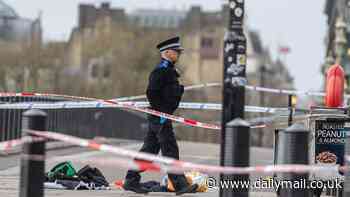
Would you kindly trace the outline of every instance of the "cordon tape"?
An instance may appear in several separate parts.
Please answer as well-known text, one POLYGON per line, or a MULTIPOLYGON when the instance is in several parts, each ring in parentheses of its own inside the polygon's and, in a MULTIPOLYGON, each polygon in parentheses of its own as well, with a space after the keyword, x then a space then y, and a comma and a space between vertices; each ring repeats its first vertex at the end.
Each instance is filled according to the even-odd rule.
MULTIPOLYGON (((109 105, 110 105, 121 108, 129 109, 161 117, 190 126, 204 128, 209 129, 220 130, 220 126, 213 124, 205 123, 194 120, 168 114, 150 109, 138 107, 134 105, 110 100, 105 100, 101 99, 73 96, 62 95, 60 96, 64 98, 76 99, 85 100, 96 101, 100 102, 95 105, 98 106, 102 103, 109 105)), ((51 96, 58 97, 61 95, 54 94, 29 93, 5 93, 6 95, 11 96, 51 96)), ((59 106, 63 106, 64 109, 65 107, 65 102, 60 102, 62 103, 52 103, 48 104, 46 109, 55 109, 59 106)), ((2 108, 6 108, 11 107, 13 110, 17 105, 19 109, 22 109, 22 104, 9 104, 11 105, 5 104, 7 105, 1 105, 2 108)), ((38 104, 32 103, 28 105, 25 104, 25 107, 29 107, 26 109, 30 109, 36 106, 38 104)), ((83 106, 81 104, 77 103, 75 104, 81 106, 83 106)), ((84 103, 89 106, 89 103, 84 103)), ((1 92, 0 95, 2 94, 1 92)))
MULTIPOLYGON (((184 89, 185 91, 197 89, 211 87, 219 87, 222 85, 219 83, 205 83, 207 84, 203 84, 187 86, 184 89)), ((110 100, 119 101, 130 101, 140 99, 145 99, 147 98, 146 95, 140 95, 138 96, 123 97, 119 98, 113 99, 110 100)))
MULTIPOLYGON (((104 102, 93 101, 83 102, 70 102, 64 101, 62 102, 48 103, 26 102, 17 103, 11 104, 4 104, 0 105, 0 109, 31 109, 35 108, 40 109, 58 109, 81 108, 102 108, 119 107, 123 107, 123 105, 130 105, 141 108, 145 108, 150 106, 149 102, 119 102, 116 104, 112 104, 104 102)), ((222 110, 222 104, 212 103, 204 103, 184 102, 179 103, 179 109, 203 110, 222 110)), ((287 112, 290 110, 287 108, 279 108, 267 107, 249 106, 245 106, 245 112, 269 113, 273 114, 278 113, 287 112)))
MULTIPOLYGON (((0 105, 0 108, 5 109, 31 109, 35 108, 40 109, 55 109, 78 108, 97 108, 114 107, 130 109, 157 116, 166 118, 189 126, 198 127, 209 129, 220 130, 220 126, 213 124, 204 123, 198 121, 177 116, 168 114, 154 110, 143 107, 149 106, 148 102, 117 102, 109 100, 106 100, 87 98, 96 102, 66 102, 44 103, 26 103, 10 104, 6 104, 0 105)), ((217 109, 221 108, 221 104, 214 104, 192 103, 182 103, 179 108, 196 109, 217 109)), ((274 113, 280 112, 288 110, 287 108, 271 108, 251 106, 247 106, 246 110, 251 112, 274 113)), ((263 127, 263 125, 256 126, 259 128, 263 127)), ((254 125, 250 128, 256 128, 254 125)), ((70 96, 71 98, 76 97, 70 96)))
MULTIPOLYGON (((150 109, 143 108, 150 105, 146 102, 122 102, 115 100, 105 100, 93 98, 73 96, 52 94, 40 93, 0 93, 0 96, 28 96, 51 97, 57 97, 73 99, 77 100, 94 101, 99 101, 94 103, 85 103, 61 102, 50 104, 37 104, 33 103, 25 104, 21 104, 1 105, 2 108, 9 106, 6 108, 23 108, 27 109, 34 108, 44 108, 48 109, 65 108, 103 107, 112 106, 130 109, 157 116, 166 118, 189 126, 198 127, 209 129, 220 130, 220 126, 214 124, 210 124, 201 122, 194 120, 168 114, 150 109)), ((185 109, 204 109, 219 110, 222 108, 221 104, 207 103, 181 103, 179 107, 185 109)), ((290 110, 287 108, 274 108, 251 106, 246 106, 245 110, 249 112, 274 113, 283 112, 290 110)), ((297 91, 281 90, 273 89, 251 86, 246 87, 258 91, 268 91, 276 93, 302 93, 301 91, 297 91)), ((198 88, 207 87, 211 87, 220 86, 220 83, 211 83, 209 84, 205 84, 186 87, 188 90, 198 88)), ((259 125, 256 127, 260 128, 264 127, 264 125, 259 125)), ((121 100, 127 100, 126 98, 121 100)))
MULTIPOLYGON (((149 106, 149 102, 119 102, 116 104, 112 104, 100 101, 92 101, 90 102, 66 102, 44 103, 34 103, 30 102, 22 103, 6 104, 0 105, 0 109, 65 109, 80 108, 78 109, 85 108, 109 108, 114 107, 121 108, 125 108, 125 105, 129 106, 133 106, 135 108, 147 111, 151 109, 144 108, 149 106)), ((289 108, 277 108, 265 107, 249 106, 245 106, 245 111, 249 112, 279 114, 280 116, 287 115, 289 108), (284 111, 287 114, 283 114, 284 111)), ((221 109, 222 104, 208 103, 198 103, 182 102, 179 106, 180 109, 198 109, 213 110, 217 110, 221 109)), ((187 119, 178 116, 171 115, 169 116, 175 117, 181 124, 189 125, 187 119)), ((267 126, 260 124, 261 125, 252 124, 250 128, 261 128, 267 126)), ((151 110, 158 116, 162 116, 162 112, 151 110)), ((199 121, 191 120, 193 122, 197 122, 199 121)), ((259 121, 264 123, 264 120, 259 121)), ((195 126, 194 124, 189 126, 195 126)))
POLYGON ((72 136, 46 131, 25 130, 24 131, 36 136, 56 140, 63 141, 71 144, 89 148, 95 150, 112 153, 127 158, 137 158, 137 160, 129 161, 126 159, 120 158, 104 162, 116 165, 121 165, 122 167, 133 168, 139 170, 147 170, 159 172, 172 172, 177 173, 187 171, 196 171, 208 173, 236 174, 269 173, 301 173, 325 171, 347 171, 347 167, 341 166, 332 166, 332 167, 316 165, 274 165, 262 166, 240 167, 219 166, 199 164, 178 160, 171 158, 158 156, 151 154, 133 151, 109 145, 96 143, 95 141, 79 138, 72 136), (134 162, 131 166, 130 162, 134 162))
MULTIPOLYGON (((280 94, 295 95, 314 96, 323 97, 325 96, 325 92, 307 91, 289 90, 285 89, 279 89, 262 87, 256 86, 247 85, 244 87, 248 90, 263 92, 273 93, 280 94)), ((146 97, 146 95, 141 95, 137 96, 125 97, 115 99, 113 100, 120 101, 128 101, 140 99, 145 99, 146 97)), ((219 87, 222 85, 219 83, 208 83, 207 86, 204 85, 206 84, 194 86, 192 87, 219 87)), ((348 94, 344 94, 345 99, 346 98, 350 98, 350 95, 348 94)), ((189 86, 189 89, 191 89, 191 86, 189 86)))
POLYGON ((38 142, 47 140, 45 139, 47 138, 37 137, 26 136, 18 139, 17 139, 1 142, 0 143, 0 151, 6 152, 16 147, 20 146, 25 143, 34 142, 38 142))

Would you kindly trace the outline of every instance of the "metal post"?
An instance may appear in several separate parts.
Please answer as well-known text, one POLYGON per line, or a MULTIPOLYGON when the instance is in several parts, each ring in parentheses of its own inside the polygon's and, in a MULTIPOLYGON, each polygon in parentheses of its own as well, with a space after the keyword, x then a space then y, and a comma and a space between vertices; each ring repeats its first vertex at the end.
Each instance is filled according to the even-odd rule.
POLYGON ((282 130, 280 129, 275 129, 274 134, 274 142, 273 146, 274 152, 274 165, 275 165, 279 164, 277 163, 278 161, 278 154, 279 146, 278 148, 279 144, 279 132, 282 130))
MULTIPOLYGON (((230 10, 229 17, 229 26, 224 39, 224 67, 223 74, 224 78, 223 83, 223 104, 222 119, 221 142, 221 156, 220 164, 223 166, 232 162, 232 149, 230 150, 229 144, 233 144, 235 139, 230 131, 225 131, 226 123, 237 118, 244 119, 245 91, 244 87, 247 83, 246 76, 246 51, 247 45, 243 30, 244 8, 244 0, 229 0, 229 6, 230 10)), ((222 196, 223 192, 220 187, 220 196, 222 196)), ((244 148, 248 148, 249 152, 249 142, 244 148)), ((220 174, 220 179, 224 179, 224 176, 220 174)), ((242 147, 240 147, 241 151, 245 152, 242 147)), ((249 130, 247 132, 249 136, 249 130)))
POLYGON ((17 134, 19 129, 18 121, 18 117, 19 109, 14 109, 14 115, 13 113, 14 117, 13 122, 12 139, 16 139, 17 138, 17 134))
POLYGON ((13 127, 13 121, 14 123, 12 116, 12 115, 14 111, 14 109, 9 109, 9 112, 7 120, 8 120, 8 124, 7 137, 8 140, 12 140, 11 135, 12 137, 13 127))
POLYGON ((64 110, 64 123, 63 121, 64 131, 61 133, 67 133, 67 132, 69 129, 69 119, 68 114, 69 116, 69 110, 65 109, 64 110))
MULTIPOLYGON (((298 124, 294 124, 286 129, 279 132, 279 138, 278 163, 283 164, 303 164, 308 165, 308 140, 309 132, 305 129, 303 125, 298 124)), ((290 187, 286 188, 280 188, 280 196, 287 197, 309 197, 309 191, 305 188, 297 188, 290 187)), ((281 180, 294 181, 300 181, 300 184, 303 184, 303 182, 308 183, 308 173, 301 174, 285 173, 281 173, 281 180)))
MULTIPOLYGON (((261 87, 265 87, 265 80, 266 66, 263 64, 260 67, 260 85, 261 87)), ((257 146, 263 146, 263 142, 264 128, 261 128, 260 131, 257 132, 257 146)), ((263 92, 258 93, 260 94, 260 102, 259 102, 261 107, 265 107, 265 92, 261 91, 263 92)), ((266 62, 262 62, 264 63, 266 62)))
POLYGON ((288 97, 288 103, 289 113, 288 122, 288 126, 291 126, 293 121, 293 106, 292 102, 293 98, 293 95, 289 94, 288 97))
MULTIPOLYGON (((226 130, 227 136, 225 143, 226 145, 224 150, 226 158, 224 165, 227 166, 241 167, 245 167, 249 166, 249 143, 250 139, 249 130, 249 123, 239 118, 237 118, 227 124, 226 130)), ((220 196, 223 197, 248 197, 249 192, 249 188, 241 187, 243 188, 222 188, 220 196)), ((244 174, 242 175, 223 175, 221 180, 236 181, 244 181, 249 182, 249 174, 244 174)))
MULTIPOLYGON (((44 174, 45 164, 45 141, 40 142, 26 143, 23 146, 23 150, 21 160, 21 168, 20 191, 20 197, 44 197, 44 192, 43 187, 45 178, 44 174)), ((46 113, 42 111, 37 109, 33 109, 23 113, 23 135, 27 135, 25 131, 28 129, 40 131, 46 131, 46 121, 47 117, 46 113)))
MULTIPOLYGON (((274 143, 273 147, 274 151, 274 156, 273 154, 274 163, 272 164, 277 165, 279 160, 278 158, 279 142, 279 134, 281 130, 282 129, 275 129, 274 134, 274 143)), ((281 196, 279 195, 280 193, 278 192, 280 192, 278 188, 276 188, 277 190, 276 189, 277 196, 281 196)), ((276 173, 273 173, 273 178, 276 179, 277 175, 276 173)))
POLYGON ((81 137, 82 137, 84 136, 79 136, 80 132, 79 134, 78 127, 78 121, 76 121, 76 117, 80 116, 78 114, 78 109, 76 108, 74 109, 73 110, 73 118, 75 118, 71 120, 75 120, 73 122, 73 129, 72 129, 74 133, 73 135, 81 137))
POLYGON ((13 112, 11 113, 9 119, 10 117, 10 128, 9 135, 9 139, 15 139, 15 134, 16 130, 15 125, 16 121, 15 117, 16 119, 16 112, 17 110, 15 109, 10 110, 13 112))
POLYGON ((52 112, 53 117, 52 115, 53 121, 53 131, 56 131, 57 129, 57 120, 58 110, 57 109, 53 109, 53 114, 52 112))
POLYGON ((22 129, 22 114, 24 111, 23 109, 19 109, 18 111, 17 118, 18 119, 17 122, 18 126, 16 136, 16 138, 20 138, 22 134, 21 127, 22 129))
POLYGON ((4 141, 9 140, 8 136, 10 128, 9 125, 9 118, 11 109, 5 109, 5 114, 4 118, 5 116, 4 121, 5 119, 4 124, 4 141))

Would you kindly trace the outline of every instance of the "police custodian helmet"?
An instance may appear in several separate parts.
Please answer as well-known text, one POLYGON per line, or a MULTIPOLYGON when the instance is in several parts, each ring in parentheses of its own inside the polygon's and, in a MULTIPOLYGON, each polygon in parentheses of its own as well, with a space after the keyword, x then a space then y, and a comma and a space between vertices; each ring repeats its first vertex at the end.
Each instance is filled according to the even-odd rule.
POLYGON ((180 41, 180 37, 176 36, 176 37, 171 38, 162 42, 157 45, 157 49, 158 48, 160 52, 171 49, 174 50, 176 50, 181 51, 185 49, 181 46, 180 41))

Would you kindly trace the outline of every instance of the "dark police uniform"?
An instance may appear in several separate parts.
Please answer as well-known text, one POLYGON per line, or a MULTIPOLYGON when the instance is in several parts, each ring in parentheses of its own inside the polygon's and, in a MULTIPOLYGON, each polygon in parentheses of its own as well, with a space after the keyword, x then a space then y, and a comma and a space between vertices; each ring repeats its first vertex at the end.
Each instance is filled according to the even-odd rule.
MULTIPOLYGON (((151 109, 166 113, 171 114, 177 109, 184 91, 184 87, 179 83, 178 79, 180 76, 176 70, 173 63, 163 58, 160 63, 154 68, 149 77, 149 81, 146 94, 150 103, 151 109)), ((144 143, 140 151, 153 154, 158 154, 161 149, 161 151, 163 156, 179 159, 179 151, 172 125, 171 120, 167 120, 151 115, 148 116, 149 124, 149 129, 145 138, 144 143)), ((189 187, 184 175, 168 174, 169 178, 174 185, 176 191, 183 190, 189 187)), ((160 51, 168 49, 180 49, 179 39, 178 37, 165 41, 157 46, 160 51), (167 48, 166 46, 175 47, 173 48, 167 48)), ((126 183, 133 185, 137 185, 140 181, 140 172, 131 170, 129 170, 126 176, 126 183)))

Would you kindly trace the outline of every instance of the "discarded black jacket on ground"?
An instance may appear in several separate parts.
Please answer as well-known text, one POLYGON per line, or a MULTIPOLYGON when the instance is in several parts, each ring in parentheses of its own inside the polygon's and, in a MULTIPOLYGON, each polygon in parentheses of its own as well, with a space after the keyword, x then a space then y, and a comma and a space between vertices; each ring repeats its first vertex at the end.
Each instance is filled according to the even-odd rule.
MULTIPOLYGON (((166 113, 173 114, 177 108, 181 100, 184 90, 184 86, 179 83, 178 79, 180 76, 176 70, 173 63, 163 58, 161 61, 151 73, 149 77, 149 81, 146 93, 152 109, 166 113)), ((150 119, 157 122, 160 118, 151 115, 150 119)))

